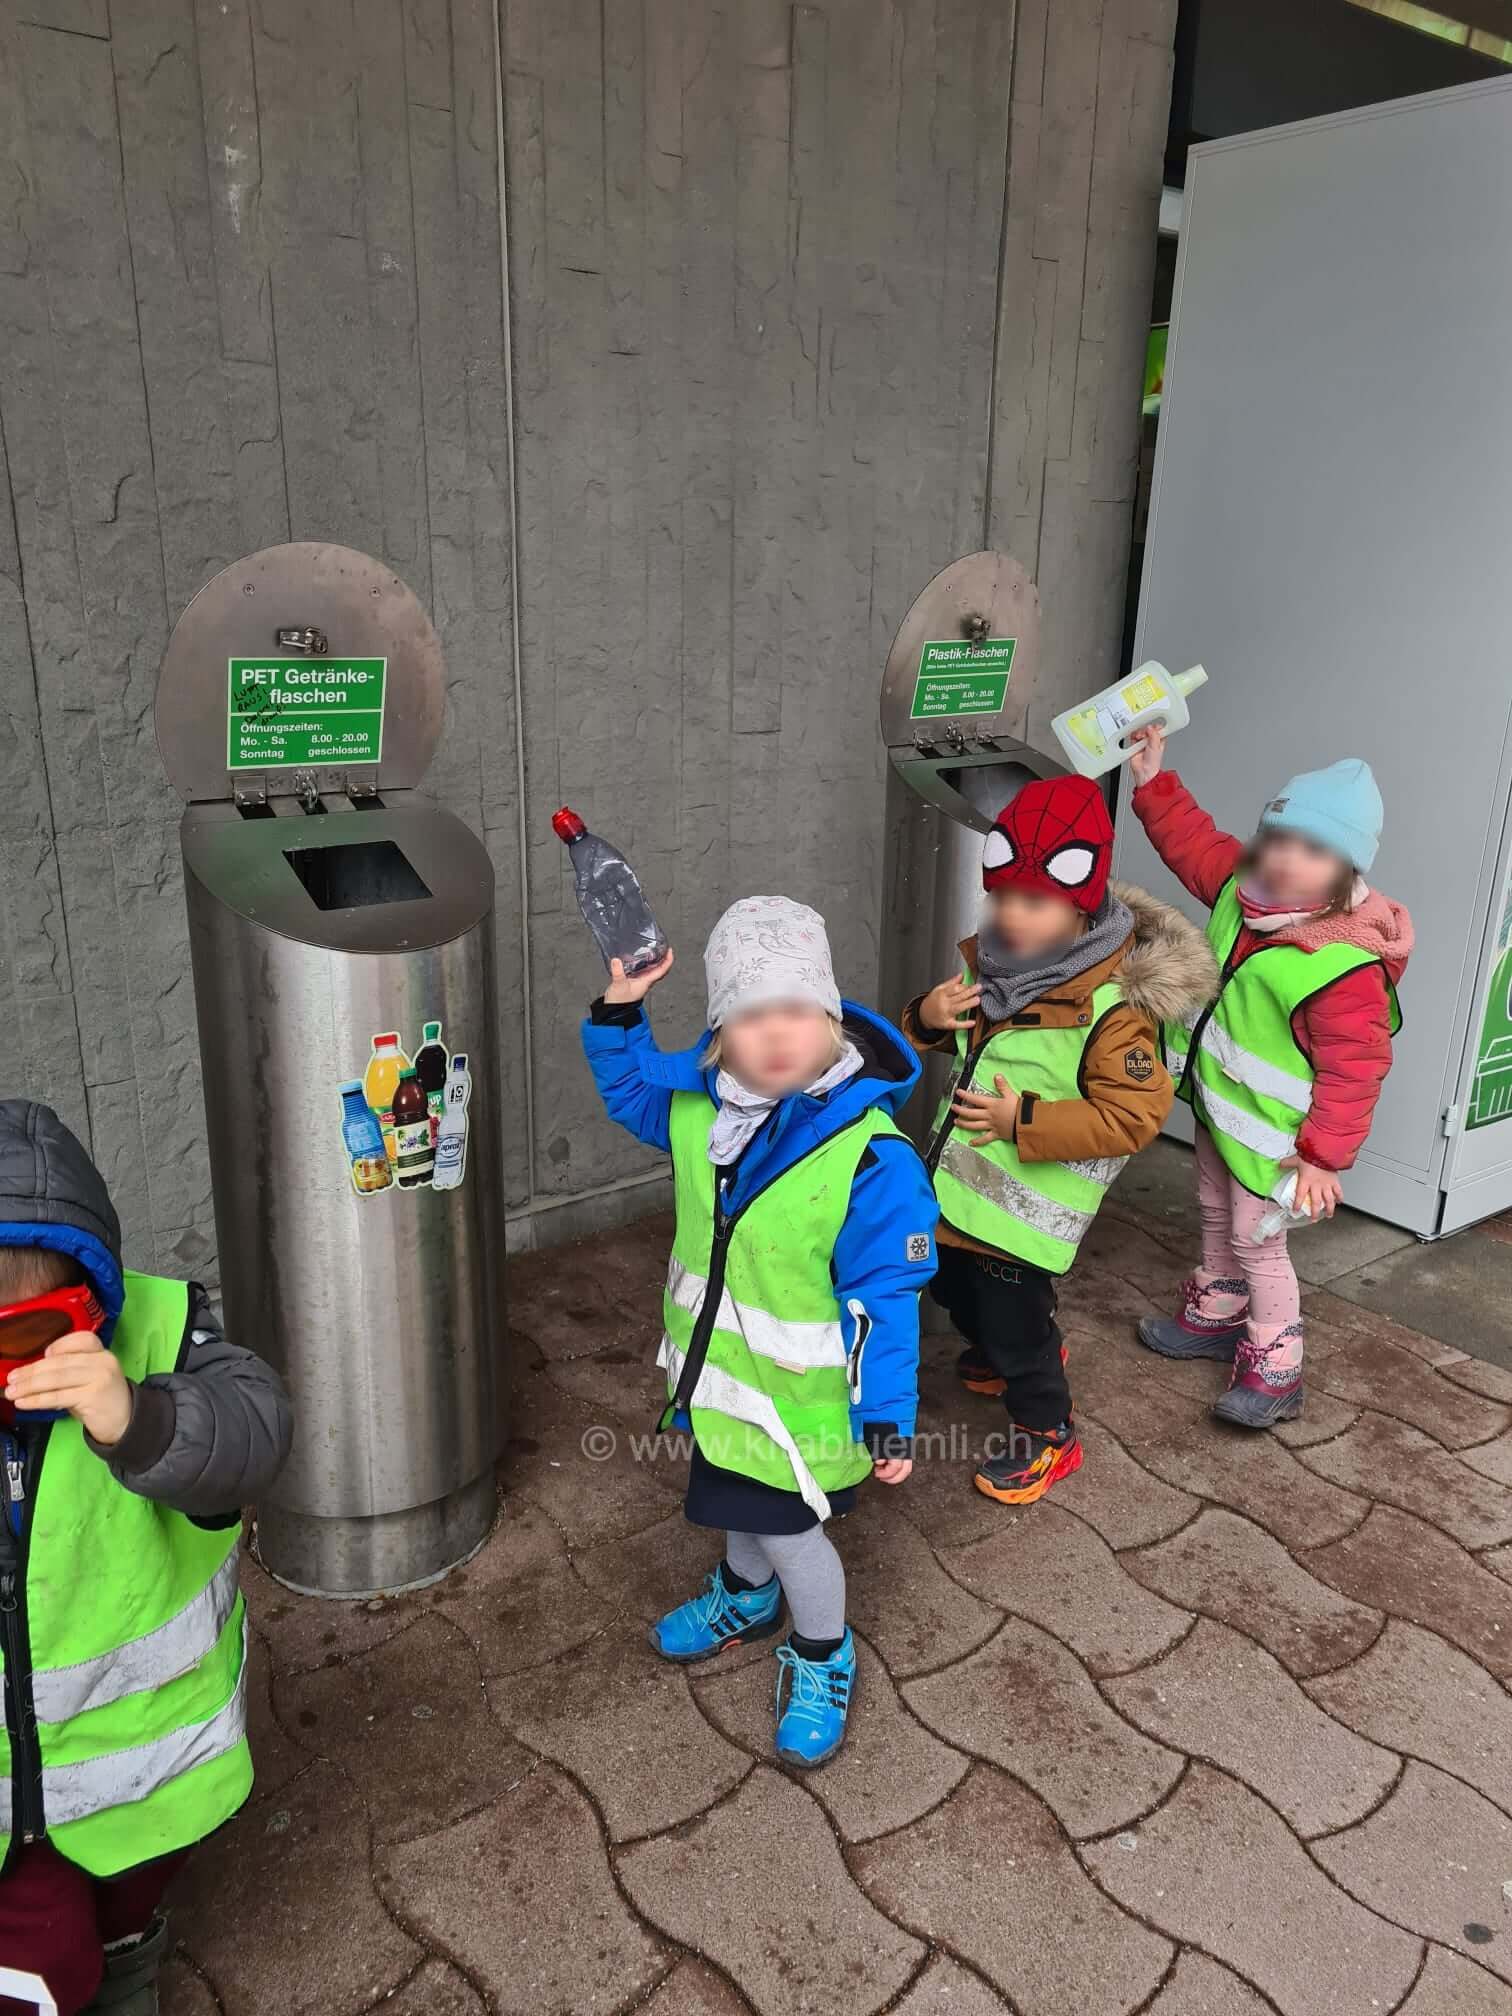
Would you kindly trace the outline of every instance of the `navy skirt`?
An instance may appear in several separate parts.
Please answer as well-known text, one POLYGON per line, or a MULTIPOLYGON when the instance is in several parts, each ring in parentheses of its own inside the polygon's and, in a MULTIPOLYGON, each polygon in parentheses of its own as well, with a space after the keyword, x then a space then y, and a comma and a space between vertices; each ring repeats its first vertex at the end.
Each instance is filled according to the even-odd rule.
MULTIPOLYGON (((712 1463, 695 1443, 692 1451, 684 1512, 688 1521, 700 1526, 754 1534, 787 1535, 800 1533, 819 1523, 816 1515, 796 1490, 782 1490, 712 1463)), ((853 1485, 827 1493, 833 1518, 843 1516, 853 1508, 857 1487, 853 1485)))

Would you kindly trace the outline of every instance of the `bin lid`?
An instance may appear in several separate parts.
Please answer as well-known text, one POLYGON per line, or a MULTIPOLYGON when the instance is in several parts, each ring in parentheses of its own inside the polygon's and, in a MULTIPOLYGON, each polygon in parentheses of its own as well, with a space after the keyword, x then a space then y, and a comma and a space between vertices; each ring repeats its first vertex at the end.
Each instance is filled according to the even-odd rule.
POLYGON ((1005 553, 983 550, 957 560, 929 581, 904 618, 888 656, 881 694, 882 738, 894 753, 959 746, 970 760, 991 760, 994 743, 1029 743, 1029 709, 1037 696, 1039 661, 1039 597, 1025 567, 1005 553))
POLYGON ((200 589, 175 624, 158 678, 154 721, 162 761, 175 790, 192 803, 302 791, 307 776, 316 790, 343 790, 349 782, 381 789, 415 788, 425 775, 440 737, 445 711, 445 670, 440 641, 420 601, 393 569, 360 551, 325 542, 296 542, 267 548, 235 562, 200 589))

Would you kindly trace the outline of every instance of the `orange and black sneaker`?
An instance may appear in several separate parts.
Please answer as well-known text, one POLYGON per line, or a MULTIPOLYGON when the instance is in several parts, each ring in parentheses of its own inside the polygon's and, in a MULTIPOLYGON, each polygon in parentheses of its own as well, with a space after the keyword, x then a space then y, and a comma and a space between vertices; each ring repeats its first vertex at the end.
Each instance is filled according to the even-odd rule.
POLYGON ((974 1349, 970 1347, 960 1353, 957 1362, 957 1375, 961 1384, 970 1392, 989 1397, 1000 1397, 1006 1392, 1006 1381, 995 1373, 989 1362, 974 1349))
MULTIPOLYGON (((988 1361, 972 1346, 959 1353, 957 1364, 957 1376, 964 1388, 972 1393, 995 1398, 1002 1397, 1006 1391, 1007 1381, 996 1374, 988 1361)), ((1060 1347, 1060 1356, 1063 1367, 1067 1364, 1069 1353, 1063 1342, 1060 1347)))
POLYGON ((1003 1504, 1028 1504, 1042 1497, 1056 1481, 1082 1467, 1083 1449, 1070 1420, 1048 1434, 1013 1426, 1009 1431, 1004 1452, 982 1462, 975 1473, 974 1482, 977 1490, 1003 1504))

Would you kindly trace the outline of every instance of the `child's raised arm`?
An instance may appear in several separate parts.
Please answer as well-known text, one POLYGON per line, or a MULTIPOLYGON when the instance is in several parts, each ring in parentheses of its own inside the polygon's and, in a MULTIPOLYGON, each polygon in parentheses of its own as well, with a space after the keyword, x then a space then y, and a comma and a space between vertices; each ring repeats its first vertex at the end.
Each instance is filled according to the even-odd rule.
POLYGON ((599 1093, 610 1116, 645 1144, 667 1152, 670 1148, 669 1126, 672 1092, 666 1084, 648 1082, 643 1066, 650 1057, 659 1054, 641 1004, 646 994, 671 968, 674 956, 670 949, 660 964, 627 979, 621 960, 611 962, 611 982, 582 1025, 582 1044, 599 1093))
POLYGON ((1211 908, 1244 854, 1244 842, 1220 830, 1174 773, 1162 769, 1165 740, 1164 730, 1154 725, 1137 731, 1132 739, 1139 745, 1131 761, 1131 773, 1136 787, 1130 804, 1167 868, 1176 875, 1190 895, 1211 908))

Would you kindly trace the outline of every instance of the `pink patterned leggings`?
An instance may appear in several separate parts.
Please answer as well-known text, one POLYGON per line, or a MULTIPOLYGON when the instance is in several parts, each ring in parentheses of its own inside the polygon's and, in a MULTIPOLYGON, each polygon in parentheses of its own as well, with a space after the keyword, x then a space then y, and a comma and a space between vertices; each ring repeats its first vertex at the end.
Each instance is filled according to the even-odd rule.
POLYGON ((1298 1281, 1288 1255, 1286 1229, 1260 1244, 1254 1242, 1254 1228, 1271 1205, 1248 1191, 1229 1174, 1207 1130, 1199 1123, 1196 1129, 1196 1154, 1202 1234, 1202 1260, 1190 1290, 1189 1315, 1207 1320, 1247 1321, 1247 1358, 1264 1359, 1272 1373, 1302 1366, 1303 1338, 1298 1281))

